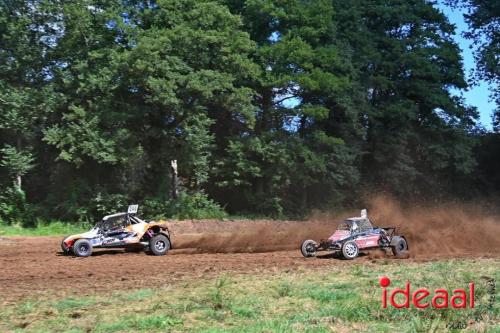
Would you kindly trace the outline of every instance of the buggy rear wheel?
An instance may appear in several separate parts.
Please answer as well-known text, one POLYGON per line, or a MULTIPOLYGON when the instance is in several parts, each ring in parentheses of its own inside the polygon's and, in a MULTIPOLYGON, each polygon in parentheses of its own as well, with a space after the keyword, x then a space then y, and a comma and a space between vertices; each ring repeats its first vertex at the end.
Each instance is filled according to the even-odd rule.
POLYGON ((171 246, 169 239, 164 235, 163 234, 159 234, 152 237, 149 241, 149 249, 152 254, 158 256, 163 255, 167 253, 171 246))
POLYGON ((345 242, 342 246, 342 253, 345 259, 351 260, 357 257, 359 253, 359 249, 357 245, 354 241, 347 241, 349 242, 345 242))
POLYGON ((403 237, 395 236, 391 242, 393 254, 396 256, 400 256, 403 253, 407 251, 408 251, 408 246, 406 241, 403 237))
POLYGON ((301 248, 301 252, 304 257, 307 258, 312 257, 316 255, 317 244, 315 241, 311 240, 305 240, 302 244, 301 248))

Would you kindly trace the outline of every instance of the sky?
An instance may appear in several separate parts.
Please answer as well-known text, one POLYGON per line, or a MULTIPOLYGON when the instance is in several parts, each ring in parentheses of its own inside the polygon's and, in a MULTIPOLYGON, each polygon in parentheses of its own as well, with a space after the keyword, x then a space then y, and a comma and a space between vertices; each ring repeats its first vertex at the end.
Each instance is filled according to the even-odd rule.
MULTIPOLYGON (((477 107, 480 114, 479 122, 488 130, 492 130, 492 115, 495 108, 495 103, 489 99, 489 85, 483 81, 476 86, 471 87, 467 92, 460 92, 456 91, 455 93, 464 97, 467 104, 473 106, 477 107)), ((462 54, 465 72, 468 78, 470 78, 472 69, 474 69, 475 65, 473 54, 473 50, 470 49, 471 41, 462 37, 462 33, 468 30, 467 24, 464 20, 463 15, 464 11, 459 9, 451 9, 443 4, 439 4, 439 8, 446 14, 450 22, 456 25, 456 34, 454 38, 457 43, 462 50, 462 54)))

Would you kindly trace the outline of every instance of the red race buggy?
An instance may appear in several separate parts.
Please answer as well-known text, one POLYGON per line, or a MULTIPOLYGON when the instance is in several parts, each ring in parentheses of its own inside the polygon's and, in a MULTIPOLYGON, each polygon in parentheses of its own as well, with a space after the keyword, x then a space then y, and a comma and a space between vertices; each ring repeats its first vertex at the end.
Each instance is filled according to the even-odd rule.
POLYGON ((361 211, 361 216, 349 218, 339 224, 335 232, 328 239, 317 242, 313 240, 306 240, 302 243, 301 248, 302 255, 307 258, 315 256, 318 251, 332 251, 335 253, 340 254, 346 259, 352 260, 358 256, 361 250, 386 249, 390 249, 396 257, 408 250, 408 244, 406 238, 401 235, 396 235, 396 227, 375 227, 367 216, 367 212, 365 209, 361 211))

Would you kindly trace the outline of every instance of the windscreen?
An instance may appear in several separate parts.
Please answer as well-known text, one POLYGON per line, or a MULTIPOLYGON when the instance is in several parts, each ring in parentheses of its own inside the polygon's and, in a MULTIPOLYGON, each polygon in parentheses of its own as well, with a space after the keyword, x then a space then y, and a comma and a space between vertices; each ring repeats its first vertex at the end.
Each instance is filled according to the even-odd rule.
POLYGON ((120 217, 116 217, 110 218, 106 220, 102 220, 99 224, 99 228, 104 231, 108 231, 121 228, 126 227, 127 223, 126 220, 126 216, 118 216, 120 217))
POLYGON ((345 222, 340 223, 337 227, 337 230, 345 230, 349 231, 350 230, 350 226, 349 223, 345 222))

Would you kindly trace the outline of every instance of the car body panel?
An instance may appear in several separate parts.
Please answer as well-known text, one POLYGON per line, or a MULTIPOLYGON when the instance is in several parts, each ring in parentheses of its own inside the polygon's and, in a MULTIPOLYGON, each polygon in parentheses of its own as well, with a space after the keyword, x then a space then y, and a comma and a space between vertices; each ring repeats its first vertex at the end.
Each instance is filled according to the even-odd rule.
POLYGON ((333 242, 339 241, 344 239, 350 236, 350 232, 347 230, 336 230, 332 236, 330 236, 329 240, 333 242))
POLYGON ((356 243, 359 249, 374 247, 378 246, 380 238, 380 233, 376 232, 378 233, 372 233, 362 236, 358 236, 355 240, 356 243))

